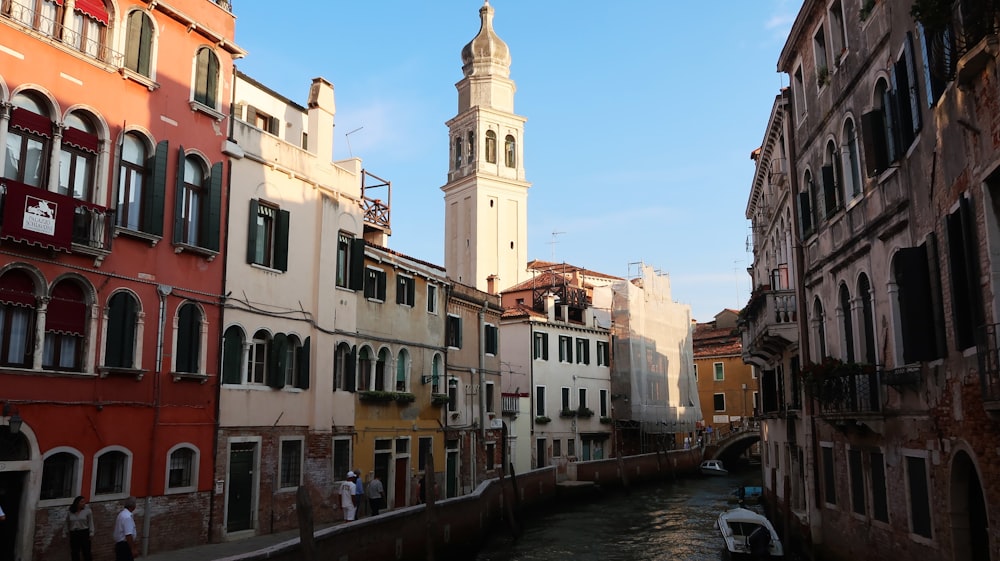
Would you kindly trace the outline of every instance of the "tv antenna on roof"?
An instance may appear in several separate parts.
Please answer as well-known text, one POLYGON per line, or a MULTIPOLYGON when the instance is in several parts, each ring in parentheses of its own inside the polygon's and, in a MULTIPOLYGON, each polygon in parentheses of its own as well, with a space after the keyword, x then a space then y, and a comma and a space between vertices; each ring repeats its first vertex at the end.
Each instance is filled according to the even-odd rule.
POLYGON ((550 234, 552 235, 552 239, 549 243, 551 246, 551 261, 555 264, 555 246, 558 242, 556 237, 559 235, 565 234, 565 232, 559 231, 554 231, 550 234))
POLYGON ((345 136, 347 143, 349 151, 349 157, 353 157, 353 153, 351 148, 350 139, 350 135, 363 129, 363 126, 362 126, 346 133, 345 136))

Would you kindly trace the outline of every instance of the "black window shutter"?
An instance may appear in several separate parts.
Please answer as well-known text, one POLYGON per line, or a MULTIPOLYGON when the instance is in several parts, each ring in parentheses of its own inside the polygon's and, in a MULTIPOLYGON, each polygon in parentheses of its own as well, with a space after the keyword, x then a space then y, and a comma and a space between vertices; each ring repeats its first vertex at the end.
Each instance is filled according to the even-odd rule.
POLYGON ((267 385, 273 388, 282 388, 285 384, 285 366, 287 362, 287 348, 288 344, 287 337, 283 334, 277 334, 273 338, 269 347, 268 365, 267 372, 267 385))
POLYGON ((286 210, 279 210, 277 214, 277 221, 275 233, 274 254, 274 262, 273 267, 281 271, 287 271, 288 267, 288 249, 290 218, 290 212, 286 210))
POLYGON ((798 192, 799 217, 800 221, 801 233, 804 236, 811 232, 813 227, 812 222, 812 209, 811 209, 809 193, 806 191, 798 192))
POLYGON ((865 153, 864 157, 868 176, 873 177, 888 168, 888 156, 883 119, 882 110, 876 109, 862 115, 862 139, 865 153))
POLYGON ((310 366, 310 355, 311 338, 307 337, 303 345, 296 350, 297 354, 296 366, 297 370, 297 387, 301 389, 307 389, 311 386, 309 377, 311 369, 310 366))
POLYGON ((383 272, 379 272, 376 276, 377 282, 377 287, 376 298, 385 301, 386 297, 386 279, 387 275, 383 272))
POLYGON ((821 168, 821 172, 823 184, 825 209, 825 216, 830 216, 838 207, 837 187, 835 178, 833 165, 828 165, 821 168))
POLYGON ((920 130, 922 126, 921 117, 921 107, 919 102, 918 79, 916 71, 913 43, 913 32, 907 32, 904 44, 904 56, 907 80, 909 89, 908 95, 910 104, 911 127, 914 137, 920 130))
POLYGON ((230 328, 226 333, 224 337, 223 360, 223 383, 230 384, 237 384, 241 383, 241 369, 243 358, 243 341, 241 331, 237 328, 230 328))
POLYGON ((406 293, 406 283, 405 278, 401 276, 397 276, 396 304, 401 304, 405 303, 406 293))
POLYGON ((894 64, 892 74, 894 104, 896 125, 895 129, 898 140, 898 158, 901 158, 914 139, 913 128, 913 115, 911 107, 910 88, 908 77, 907 63, 905 56, 894 64))
POLYGON ((219 251, 220 247, 221 214, 222 210, 222 198, 224 165, 221 161, 212 165, 207 205, 207 211, 203 215, 199 238, 203 240, 202 247, 215 251, 219 251))
POLYGON ((137 12, 130 13, 127 23, 126 40, 125 67, 132 70, 139 72, 139 54, 141 49, 140 42, 142 27, 141 20, 143 16, 142 12, 137 12))
POLYGON ((163 221, 166 191, 169 145, 167 140, 158 143, 155 149, 154 155, 147 164, 146 170, 147 178, 146 184, 147 188, 142 196, 144 200, 142 223, 141 227, 144 232, 159 236, 163 235, 163 221))
POLYGON ((897 253, 895 270, 897 282, 899 286, 899 296, 904 362, 909 363, 937 359, 936 342, 933 329, 929 328, 934 320, 933 313, 926 246, 922 245, 918 247, 904 248, 897 253))
POLYGON ((106 342, 105 365, 110 367, 131 368, 133 364, 133 356, 135 336, 135 328, 136 306, 133 298, 126 293, 121 292, 114 295, 109 302, 108 319, 106 342))
POLYGON ((178 160, 176 168, 176 175, 174 199, 174 216, 173 243, 181 243, 184 239, 184 226, 183 215, 184 193, 185 189, 184 185, 185 153, 183 146, 180 146, 178 150, 178 160))
POLYGON ((208 53, 207 75, 206 86, 206 105, 212 108, 217 108, 217 100, 219 72, 219 61, 213 51, 206 49, 208 53))
POLYGON ((345 387, 346 391, 354 392, 356 389, 357 347, 353 346, 347 358, 347 363, 344 368, 345 376, 345 387))
POLYGON ((181 306, 179 312, 178 325, 179 335, 177 343, 177 354, 176 367, 178 372, 197 373, 199 368, 200 346, 200 326, 201 318, 199 309, 194 304, 188 303, 181 306))
POLYGON ((363 238, 355 238, 352 243, 351 248, 351 259, 349 277, 349 288, 353 290, 363 290, 365 285, 365 276, 364 258, 365 242, 363 238))
POLYGON ((415 305, 415 286, 416 284, 415 279, 411 279, 411 280, 407 285, 407 302, 411 305, 415 305))
POLYGON ((138 49, 138 61, 137 72, 148 77, 150 76, 150 59, 152 47, 153 37, 152 21, 146 14, 140 13, 141 26, 140 41, 138 49))
POLYGON ((257 232, 257 221, 259 209, 259 201, 251 198, 250 203, 248 225, 247 250, 247 263, 252 264, 256 262, 257 232))

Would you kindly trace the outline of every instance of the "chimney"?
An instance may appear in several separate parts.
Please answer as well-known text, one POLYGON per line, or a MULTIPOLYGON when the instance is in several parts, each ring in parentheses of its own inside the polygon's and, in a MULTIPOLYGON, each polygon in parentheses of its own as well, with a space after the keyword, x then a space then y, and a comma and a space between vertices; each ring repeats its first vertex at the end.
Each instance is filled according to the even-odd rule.
POLYGON ((308 151, 325 161, 333 161, 333 144, 335 105, 333 85, 322 77, 313 78, 309 93, 308 104, 308 122, 307 126, 308 144, 308 151))
POLYGON ((547 292, 544 297, 545 307, 549 322, 555 321, 555 304, 557 299, 555 295, 551 292, 547 292))
POLYGON ((492 274, 487 277, 487 292, 490 294, 496 294, 496 283, 499 278, 496 274, 492 274))

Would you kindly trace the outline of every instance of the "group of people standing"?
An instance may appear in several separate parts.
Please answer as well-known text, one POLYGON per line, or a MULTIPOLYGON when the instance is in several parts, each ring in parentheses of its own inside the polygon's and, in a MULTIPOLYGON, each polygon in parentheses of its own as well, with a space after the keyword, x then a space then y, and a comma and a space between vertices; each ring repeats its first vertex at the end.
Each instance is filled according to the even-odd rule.
POLYGON ((376 472, 366 488, 359 476, 360 470, 352 470, 347 473, 345 480, 341 482, 339 490, 341 505, 344 511, 344 521, 352 521, 362 516, 369 508, 372 515, 378 515, 385 506, 385 489, 379 476, 376 472))
MULTIPOLYGON (((71 561, 92 561, 91 541, 95 534, 94 516, 84 496, 77 496, 72 503, 68 510, 65 521, 65 528, 69 536, 71 561)), ((136 500, 133 496, 124 501, 122 509, 117 516, 112 534, 114 542, 115 561, 133 561, 138 555, 137 531, 132 514, 136 508, 136 500)), ((0 510, 0 520, 4 519, 0 510)))

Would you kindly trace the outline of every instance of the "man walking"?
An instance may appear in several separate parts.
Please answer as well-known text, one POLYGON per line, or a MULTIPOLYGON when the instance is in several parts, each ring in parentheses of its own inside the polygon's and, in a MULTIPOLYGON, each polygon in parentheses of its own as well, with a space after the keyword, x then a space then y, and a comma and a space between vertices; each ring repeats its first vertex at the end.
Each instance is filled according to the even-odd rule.
POLYGON ((384 508, 385 503, 384 494, 384 488, 377 471, 373 476, 373 480, 369 482, 367 489, 367 495, 369 500, 372 516, 378 515, 381 509, 384 508))
POLYGON ((341 482, 339 493, 340 493, 341 505, 344 511, 344 521, 354 521, 356 518, 356 513, 357 509, 355 501, 356 501, 355 492, 356 487, 355 482, 356 477, 354 471, 348 471, 345 481, 341 482))
POLYGON ((360 469, 355 468, 354 472, 356 475, 355 486, 355 502, 357 509, 357 518, 361 518, 366 514, 367 510, 365 506, 367 502, 363 482, 363 475, 360 469))
POLYGON ((137 533, 135 523, 132 514, 136 508, 136 498, 131 496, 124 501, 123 508, 117 517, 114 527, 113 534, 115 557, 115 561, 133 561, 138 556, 137 547, 137 533))

